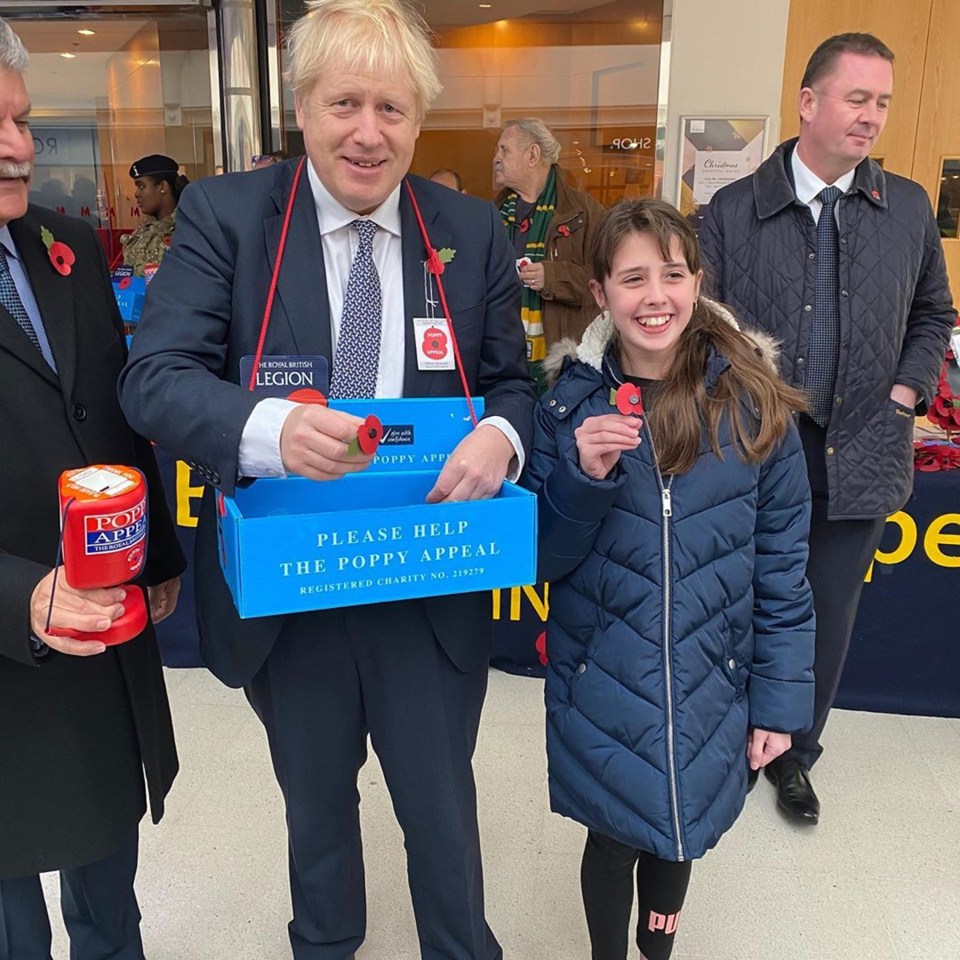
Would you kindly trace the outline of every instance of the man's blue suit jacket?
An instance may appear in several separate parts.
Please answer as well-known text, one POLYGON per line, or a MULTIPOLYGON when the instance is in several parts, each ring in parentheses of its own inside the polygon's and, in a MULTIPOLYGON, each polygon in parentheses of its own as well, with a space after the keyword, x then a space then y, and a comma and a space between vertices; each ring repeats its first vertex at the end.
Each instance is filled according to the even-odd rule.
MULTIPOLYGON (((238 481, 238 451, 242 431, 258 399, 240 383, 240 357, 254 355, 297 160, 250 173, 225 175, 192 183, 180 198, 174 240, 149 288, 144 310, 120 384, 122 406, 133 428, 191 464, 208 483, 231 495, 238 481)), ((433 246, 456 251, 442 277, 471 393, 485 397, 486 415, 506 417, 529 450, 534 392, 527 370, 514 256, 494 206, 417 177, 409 177, 433 246)), ((321 242, 314 198, 304 169, 296 195, 264 352, 269 355, 322 355, 331 358, 331 327, 321 242)), ((203 657, 210 670, 234 687, 248 682, 266 659, 285 618, 239 619, 218 562, 213 490, 208 487, 201 506, 195 562, 198 619, 203 657)), ((418 371, 412 318, 427 316, 424 294, 424 245, 405 186, 400 193, 406 335, 404 396, 459 396, 464 391, 456 371, 418 371)), ((463 671, 477 667, 489 653, 492 634, 488 593, 475 593, 423 601, 435 634, 452 661, 463 671)))

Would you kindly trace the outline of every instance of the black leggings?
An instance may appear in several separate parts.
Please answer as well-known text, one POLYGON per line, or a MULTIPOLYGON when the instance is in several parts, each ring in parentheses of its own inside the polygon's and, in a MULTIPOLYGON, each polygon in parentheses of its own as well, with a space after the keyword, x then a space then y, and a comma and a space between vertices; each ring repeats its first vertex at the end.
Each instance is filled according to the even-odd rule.
POLYGON ((692 861, 676 862, 662 860, 647 852, 630 847, 595 831, 589 831, 581 865, 581 887, 592 950, 592 960, 626 960, 630 917, 633 903, 633 877, 635 865, 639 910, 637 944, 645 960, 668 960, 672 950, 675 931, 689 882, 692 861))

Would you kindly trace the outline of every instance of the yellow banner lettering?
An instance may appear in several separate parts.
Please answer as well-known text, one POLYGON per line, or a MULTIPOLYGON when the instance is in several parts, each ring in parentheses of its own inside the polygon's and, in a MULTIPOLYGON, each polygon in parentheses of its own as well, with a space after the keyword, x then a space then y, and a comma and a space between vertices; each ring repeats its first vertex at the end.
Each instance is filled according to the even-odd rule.
POLYGON ((948 513, 935 518, 927 529, 924 539, 924 548, 927 555, 932 562, 943 567, 953 568, 960 567, 960 555, 945 554, 941 549, 943 545, 960 546, 960 533, 944 533, 944 528, 951 525, 960 525, 960 514, 954 513, 948 513))
POLYGON ((176 465, 176 518, 178 526, 191 527, 196 527, 199 519, 191 513, 191 500, 202 498, 204 488, 203 484, 195 486, 190 483, 191 475, 190 467, 184 462, 177 460, 176 465))
MULTIPOLYGON (((899 545, 889 552, 885 552, 878 549, 875 554, 875 561, 890 565, 902 562, 908 558, 916 547, 918 536, 917 526, 913 518, 903 511, 899 511, 887 518, 887 523, 892 523, 900 527, 901 536, 899 545)), ((873 564, 872 563, 865 578, 865 582, 872 582, 873 564)))

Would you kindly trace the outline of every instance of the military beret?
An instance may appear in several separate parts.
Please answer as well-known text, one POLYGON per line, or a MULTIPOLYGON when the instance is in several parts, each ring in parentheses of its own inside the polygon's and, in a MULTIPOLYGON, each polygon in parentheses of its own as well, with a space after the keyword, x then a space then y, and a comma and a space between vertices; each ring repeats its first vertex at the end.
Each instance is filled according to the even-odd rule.
POLYGON ((175 160, 168 156, 155 154, 140 158, 131 165, 129 172, 129 176, 134 179, 144 176, 154 176, 164 174, 177 174, 179 167, 175 160))

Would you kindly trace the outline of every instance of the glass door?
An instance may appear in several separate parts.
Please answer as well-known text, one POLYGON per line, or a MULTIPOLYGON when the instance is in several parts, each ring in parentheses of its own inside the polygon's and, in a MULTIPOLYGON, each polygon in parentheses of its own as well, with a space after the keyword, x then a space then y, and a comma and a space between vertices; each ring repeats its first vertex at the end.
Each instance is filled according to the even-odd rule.
POLYGON ((30 202, 84 218, 99 230, 111 260, 119 253, 118 236, 137 228, 141 220, 128 170, 133 162, 149 153, 169 156, 179 164, 180 172, 191 180, 216 173, 215 131, 207 12, 180 6, 177 10, 159 7, 123 13, 110 10, 79 16, 37 16, 27 11, 7 18, 31 54, 26 80, 33 107, 31 122, 36 155, 30 202))

